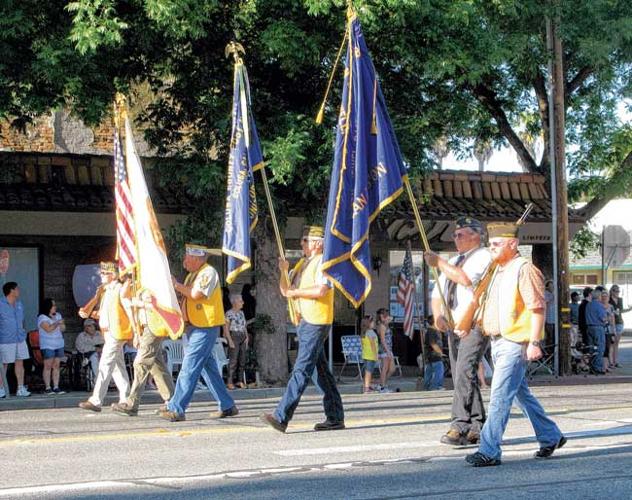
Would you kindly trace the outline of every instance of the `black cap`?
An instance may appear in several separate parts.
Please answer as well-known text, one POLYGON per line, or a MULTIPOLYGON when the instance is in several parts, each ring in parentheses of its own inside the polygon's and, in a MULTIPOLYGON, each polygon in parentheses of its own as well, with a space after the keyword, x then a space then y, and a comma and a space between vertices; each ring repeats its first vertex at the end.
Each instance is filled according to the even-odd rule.
POLYGON ((461 217, 457 219, 455 223, 456 229, 467 228, 477 229, 481 231, 484 229, 482 223, 476 219, 471 217, 465 216, 466 217, 461 217))

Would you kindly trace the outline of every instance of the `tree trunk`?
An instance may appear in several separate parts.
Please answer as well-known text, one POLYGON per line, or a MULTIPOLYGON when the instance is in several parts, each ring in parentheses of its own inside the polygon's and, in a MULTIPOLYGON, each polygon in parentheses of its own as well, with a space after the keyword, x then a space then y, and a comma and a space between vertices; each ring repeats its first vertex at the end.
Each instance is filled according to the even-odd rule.
POLYGON ((261 217, 253 235, 257 245, 255 251, 256 272, 257 314, 264 314, 270 317, 274 329, 274 333, 257 332, 256 339, 256 347, 260 377, 264 383, 279 385, 286 382, 288 374, 287 345, 287 302, 280 294, 278 286, 279 273, 278 268, 278 248, 275 241, 275 237, 271 229, 269 219, 261 217))

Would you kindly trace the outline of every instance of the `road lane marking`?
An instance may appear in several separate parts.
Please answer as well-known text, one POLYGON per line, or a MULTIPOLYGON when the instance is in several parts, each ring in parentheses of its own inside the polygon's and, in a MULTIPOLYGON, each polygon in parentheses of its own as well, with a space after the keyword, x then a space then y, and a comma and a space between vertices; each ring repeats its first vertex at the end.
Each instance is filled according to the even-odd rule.
POLYGON ((402 442, 398 443, 386 443, 370 445, 340 446, 334 447, 282 450, 273 452, 281 456, 295 456, 322 455, 340 453, 353 453, 369 451, 391 450, 402 449, 409 449, 431 447, 437 446, 437 442, 402 442))
MULTIPOLYGON (((96 434, 87 431, 83 434, 59 436, 30 435, 25 437, 14 437, 7 439, 0 439, 0 449, 18 445, 34 445, 60 443, 102 442, 113 440, 125 440, 137 438, 192 438, 203 435, 243 433, 258 433, 268 428, 262 425, 242 424, 236 420, 230 423, 210 425, 202 428, 180 428, 168 429, 163 427, 140 431, 136 429, 128 431, 124 431, 96 434)), ((391 415, 377 418, 358 418, 346 419, 347 430, 369 426, 388 425, 422 425, 430 422, 441 423, 450 421, 450 415, 446 414, 423 416, 407 415, 399 417, 391 415)), ((567 415, 576 412, 588 412, 630 409, 632 405, 606 405, 587 408, 583 406, 563 408, 549 411, 548 415, 555 416, 567 415)), ((303 431, 313 430, 313 423, 302 422, 290 425, 288 435, 303 431)), ((511 416, 522 415, 520 411, 514 409, 511 416)))

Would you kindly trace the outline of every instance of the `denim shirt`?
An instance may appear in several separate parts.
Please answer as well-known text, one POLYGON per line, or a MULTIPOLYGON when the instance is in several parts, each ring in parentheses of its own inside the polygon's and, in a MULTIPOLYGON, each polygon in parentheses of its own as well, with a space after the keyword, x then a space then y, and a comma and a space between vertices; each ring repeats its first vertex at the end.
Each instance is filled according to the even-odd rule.
POLYGON ((26 338, 26 332, 24 328, 24 312, 22 302, 17 300, 14 306, 7 301, 5 296, 0 299, 0 344, 13 344, 23 342, 26 338))
POLYGON ((589 326, 600 326, 604 325, 607 319, 607 314, 606 310, 602 304, 594 299, 586 305, 586 324, 589 326))

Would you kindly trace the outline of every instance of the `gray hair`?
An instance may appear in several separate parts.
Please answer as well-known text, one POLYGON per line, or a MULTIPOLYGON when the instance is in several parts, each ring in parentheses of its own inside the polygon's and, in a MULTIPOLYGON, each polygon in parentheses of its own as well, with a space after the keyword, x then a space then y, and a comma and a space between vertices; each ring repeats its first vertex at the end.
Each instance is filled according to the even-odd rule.
POLYGON ((243 300, 242 295, 239 293, 233 293, 235 294, 230 294, 229 298, 231 303, 232 304, 238 301, 239 300, 243 300))

